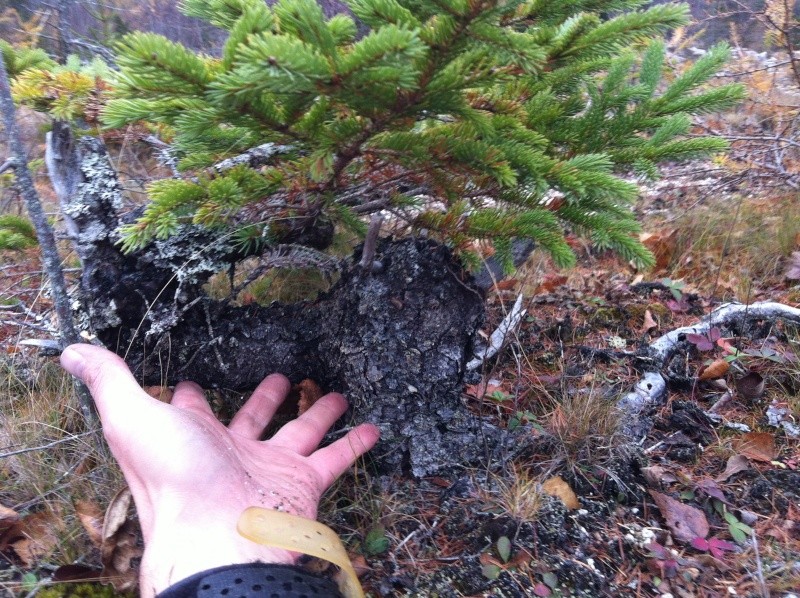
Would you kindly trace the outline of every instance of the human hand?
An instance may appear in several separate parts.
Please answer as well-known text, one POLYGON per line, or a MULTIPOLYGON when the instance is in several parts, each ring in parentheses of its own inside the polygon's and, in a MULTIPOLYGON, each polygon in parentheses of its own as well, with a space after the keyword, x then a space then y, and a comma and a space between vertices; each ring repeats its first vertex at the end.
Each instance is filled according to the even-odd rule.
POLYGON ((190 575, 215 567, 245 562, 294 563, 298 554, 249 542, 236 532, 239 515, 249 506, 279 510, 315 520, 320 497, 331 483, 377 442, 379 430, 371 424, 359 425, 329 446, 316 450, 328 428, 347 410, 347 401, 338 393, 329 393, 265 442, 258 439, 289 391, 291 383, 283 376, 275 373, 264 380, 226 428, 214 416, 200 386, 188 381, 177 384, 171 404, 162 403, 141 390, 122 358, 102 348, 86 344, 68 346, 61 355, 62 367, 88 385, 102 421, 104 435, 129 485, 137 507, 145 544, 140 577, 141 596, 148 598, 190 575))

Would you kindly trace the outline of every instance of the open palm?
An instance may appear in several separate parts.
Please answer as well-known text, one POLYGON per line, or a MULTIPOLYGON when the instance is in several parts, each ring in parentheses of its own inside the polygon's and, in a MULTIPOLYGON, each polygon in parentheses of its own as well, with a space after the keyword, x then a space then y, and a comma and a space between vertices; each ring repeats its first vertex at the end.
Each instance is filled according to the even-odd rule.
POLYGON ((370 424, 360 425, 327 447, 315 451, 329 427, 348 409, 345 398, 333 392, 323 397, 297 419, 285 425, 270 439, 262 442, 259 438, 291 388, 288 379, 275 373, 264 380, 226 428, 216 419, 200 387, 191 382, 180 382, 169 405, 151 397, 140 388, 122 359, 105 349, 89 345, 72 345, 62 353, 62 366, 87 384, 96 402, 105 437, 128 482, 138 511, 145 542, 141 579, 142 596, 150 596, 185 577, 216 566, 253 561, 291 563, 297 558, 293 553, 252 543, 238 535, 235 527, 241 513, 249 506, 280 510, 311 519, 315 518, 320 497, 335 479, 376 443, 379 430, 370 424))

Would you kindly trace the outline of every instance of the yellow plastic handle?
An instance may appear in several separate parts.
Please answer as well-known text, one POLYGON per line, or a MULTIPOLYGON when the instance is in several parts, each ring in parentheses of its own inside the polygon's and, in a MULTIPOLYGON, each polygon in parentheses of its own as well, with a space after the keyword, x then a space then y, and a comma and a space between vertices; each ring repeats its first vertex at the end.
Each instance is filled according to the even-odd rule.
POLYGON ((249 507, 241 514, 237 527, 239 534, 256 543, 301 553, 325 560, 339 567, 344 574, 339 578, 339 589, 345 598, 364 598, 364 594, 346 551, 337 534, 332 530, 319 522, 283 512, 256 507, 249 507))

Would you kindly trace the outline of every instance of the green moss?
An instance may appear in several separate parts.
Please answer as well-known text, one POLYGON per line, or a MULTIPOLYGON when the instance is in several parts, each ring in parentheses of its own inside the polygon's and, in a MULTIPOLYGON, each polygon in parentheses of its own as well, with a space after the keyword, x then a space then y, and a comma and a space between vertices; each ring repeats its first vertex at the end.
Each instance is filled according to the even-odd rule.
POLYGON ((626 314, 621 309, 614 307, 599 307, 591 314, 590 323, 593 327, 606 328, 613 328, 619 325, 620 322, 624 322, 627 318, 626 314))
POLYGON ((118 592, 110 585, 102 585, 98 583, 83 583, 73 584, 64 583, 53 585, 41 590, 37 593, 38 598, 109 598, 128 597, 132 598, 136 595, 133 591, 123 592, 118 592))

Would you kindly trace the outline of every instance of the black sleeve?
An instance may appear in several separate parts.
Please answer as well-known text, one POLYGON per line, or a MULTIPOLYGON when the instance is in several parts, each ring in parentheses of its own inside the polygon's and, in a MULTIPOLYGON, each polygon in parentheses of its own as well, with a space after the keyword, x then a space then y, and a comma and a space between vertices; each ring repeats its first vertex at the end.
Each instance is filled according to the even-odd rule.
POLYGON ((286 565, 259 563, 251 563, 225 566, 208 570, 194 575, 175 584, 158 594, 156 598, 298 598, 302 597, 343 598, 337 587, 332 580, 313 575, 298 567, 286 565))

